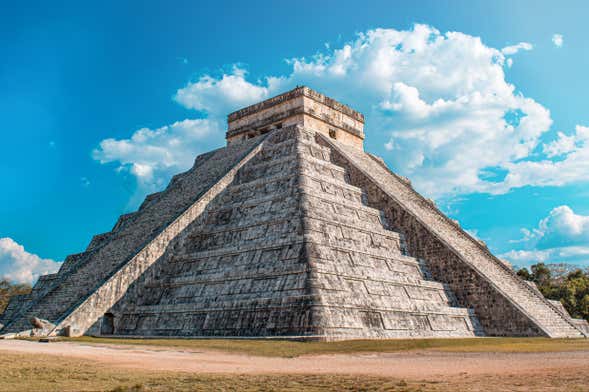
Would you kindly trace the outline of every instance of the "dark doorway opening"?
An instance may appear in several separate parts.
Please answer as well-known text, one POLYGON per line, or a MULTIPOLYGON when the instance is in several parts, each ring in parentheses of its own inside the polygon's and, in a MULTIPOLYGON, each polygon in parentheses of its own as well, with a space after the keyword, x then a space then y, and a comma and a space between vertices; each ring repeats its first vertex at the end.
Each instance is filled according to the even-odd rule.
POLYGON ((102 316, 101 329, 101 335, 113 335, 114 333, 114 315, 111 313, 105 313, 103 317, 102 316))

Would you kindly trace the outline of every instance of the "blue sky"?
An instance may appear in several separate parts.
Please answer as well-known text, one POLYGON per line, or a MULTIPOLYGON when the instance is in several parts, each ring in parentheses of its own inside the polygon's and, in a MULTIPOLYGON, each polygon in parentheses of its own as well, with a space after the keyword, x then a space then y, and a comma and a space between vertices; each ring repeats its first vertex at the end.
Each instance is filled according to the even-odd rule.
POLYGON ((2 142, 0 146, 0 275, 19 281, 32 281, 41 273, 54 270, 67 254, 83 251, 93 234, 109 231, 120 214, 134 210, 146 194, 163 188, 172 174, 187 169, 196 155, 224 144, 224 124, 226 113, 304 83, 366 113, 367 150, 382 156, 393 169, 412 178, 414 185, 466 228, 486 242, 494 252, 520 266, 540 261, 589 265, 589 115, 585 93, 589 91, 586 2, 478 1, 366 2, 361 5, 339 1, 283 3, 279 2, 218 2, 202 5, 195 2, 101 2, 89 6, 74 2, 3 3, 0 20, 0 104, 2 142))

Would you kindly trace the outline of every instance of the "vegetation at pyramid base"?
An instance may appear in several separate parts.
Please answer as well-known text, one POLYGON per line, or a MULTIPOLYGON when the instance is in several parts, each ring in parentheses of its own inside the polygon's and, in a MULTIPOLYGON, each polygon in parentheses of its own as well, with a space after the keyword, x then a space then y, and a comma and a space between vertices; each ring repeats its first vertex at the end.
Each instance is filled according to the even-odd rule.
POLYGON ((543 263, 539 263, 531 266, 530 270, 522 268, 516 273, 522 278, 535 283, 543 295, 550 299, 560 301, 573 318, 583 318, 589 321, 589 271, 583 271, 580 269, 564 274, 555 274, 553 270, 547 265, 543 263))
POLYGON ((27 284, 22 284, 12 283, 7 280, 0 280, 0 314, 3 313, 11 297, 17 295, 28 294, 31 290, 31 286, 27 284))

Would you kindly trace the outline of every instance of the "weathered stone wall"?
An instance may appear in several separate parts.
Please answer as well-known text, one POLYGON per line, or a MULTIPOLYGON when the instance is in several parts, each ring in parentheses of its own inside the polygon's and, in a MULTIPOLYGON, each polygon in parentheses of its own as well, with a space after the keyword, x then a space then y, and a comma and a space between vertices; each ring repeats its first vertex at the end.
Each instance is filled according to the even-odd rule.
MULTIPOLYGON (((299 127, 290 127, 271 134, 259 153, 239 170, 233 182, 208 205, 204 221, 195 221, 175 239, 163 256, 133 284, 122 299, 107 312, 115 319, 113 333, 123 335, 175 336, 290 336, 320 339, 338 339, 358 337, 437 336, 472 336, 481 332, 473 312, 455 307, 455 299, 446 285, 424 280, 424 263, 407 255, 402 236, 390 230, 382 212, 367 206, 363 190, 349 184, 346 171, 330 162, 330 150, 316 144, 314 134, 299 127)), ((91 331, 98 334, 103 329, 98 322, 91 331)))
POLYGON ((324 137, 320 137, 323 144, 331 146, 338 153, 333 155, 335 162, 349 170, 351 183, 364 188, 371 203, 381 207, 394 227, 405 235, 411 253, 426 260, 435 279, 447 284, 457 296, 461 305, 473 308, 487 334, 500 335, 522 335, 526 336, 545 335, 556 337, 579 337, 583 334, 565 315, 522 281, 513 271, 491 255, 489 251, 447 218, 429 201, 417 194, 406 181, 394 175, 379 161, 367 154, 324 137))
POLYGON ((305 110, 304 127, 323 134, 329 137, 329 131, 331 130, 336 132, 338 140, 346 145, 350 145, 363 150, 364 130, 364 122, 363 118, 360 120, 341 111, 332 108, 308 96, 304 96, 303 103, 305 110))
POLYGON ((24 331, 30 328, 29 320, 33 317, 56 322, 82 299, 86 297, 100 286, 104 280, 118 270, 123 263, 131 258, 155 236, 165 228, 246 154, 260 140, 256 139, 234 146, 229 146, 207 155, 206 159, 197 160, 195 167, 187 172, 174 177, 165 191, 148 196, 137 212, 121 217, 109 236, 102 236, 109 239, 99 245, 95 243, 86 252, 67 258, 57 275, 49 284, 43 284, 39 290, 34 290, 31 299, 8 319, 1 333, 24 331))
MULTIPOLYGON (((260 110, 244 116, 228 121, 228 127, 227 136, 233 136, 242 132, 247 129, 253 130, 265 126, 281 121, 294 115, 304 113, 304 97, 301 95, 296 95, 286 100, 283 100, 276 104, 268 107, 262 108, 260 110)), ((285 123, 285 127, 293 124, 285 123)))
POLYGON ((308 261, 313 273, 312 284, 320 295, 321 303, 318 313, 320 329, 318 333, 328 339, 358 338, 427 337, 446 336, 474 336, 482 333, 474 314, 466 309, 458 308, 454 297, 448 287, 440 283, 426 280, 429 275, 423 262, 408 255, 403 236, 394 231, 381 210, 367 198, 366 189, 353 183, 348 168, 333 164, 333 151, 316 143, 314 131, 303 131, 306 142, 301 150, 300 156, 301 166, 300 171, 304 213, 305 239, 308 261))
POLYGON ((244 158, 218 181, 194 203, 153 239, 134 256, 117 270, 82 302, 77 305, 66 317, 59 321, 55 333, 68 328, 70 334, 77 336, 83 334, 93 325, 114 305, 127 293, 129 286, 144 274, 146 270, 156 262, 164 253, 168 247, 174 245, 174 239, 190 225, 201 225, 206 218, 205 213, 211 202, 230 184, 241 167, 259 152, 259 146, 244 158))
POLYGON ((298 190, 295 129, 286 128, 270 136, 259 153, 238 171, 233 182, 208 205, 205 220, 193 223, 183 232, 156 266, 142 277, 111 312, 115 317, 115 334, 126 335, 175 336, 311 336, 314 332, 312 313, 314 295, 307 285, 308 273, 302 246, 302 218, 298 190))
MULTIPOLYGON (((241 109, 231 113, 228 116, 228 122, 230 125, 240 119, 279 105, 285 102, 304 96, 312 99, 316 102, 324 106, 340 112, 357 121, 364 123, 364 118, 363 114, 335 100, 324 95, 305 86, 301 86, 287 92, 247 107, 241 109)), ((229 129, 235 129, 230 126, 229 129)))
POLYGON ((228 118, 228 124, 227 139, 228 143, 237 142, 266 131, 273 127, 278 126, 286 127, 297 124, 329 136, 335 137, 341 142, 362 149, 364 136, 363 130, 364 122, 364 117, 359 113, 342 104, 306 87, 300 87, 288 92, 230 114, 228 118))

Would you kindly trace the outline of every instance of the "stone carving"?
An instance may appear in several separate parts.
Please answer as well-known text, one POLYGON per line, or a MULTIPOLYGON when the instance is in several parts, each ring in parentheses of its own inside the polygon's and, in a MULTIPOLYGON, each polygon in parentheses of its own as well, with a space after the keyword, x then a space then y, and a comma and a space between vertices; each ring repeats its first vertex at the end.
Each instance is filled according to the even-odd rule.
POLYGON ((364 116, 306 87, 300 88, 229 115, 234 132, 228 132, 229 145, 198 157, 192 169, 174 177, 165 191, 148 196, 138 211, 121 217, 110 232, 95 236, 85 252, 68 257, 58 273, 40 278, 31 294, 13 299, 0 319, 3 334, 22 333, 30 328, 28 321, 35 317, 34 333, 78 336, 83 334, 153 336, 276 336, 328 340, 354 338, 498 336, 584 336, 585 326, 540 296, 477 242, 412 189, 409 181, 390 172, 382 160, 363 152, 363 135, 346 128, 362 129, 364 116), (272 129, 265 130, 276 118, 289 119, 272 129))

